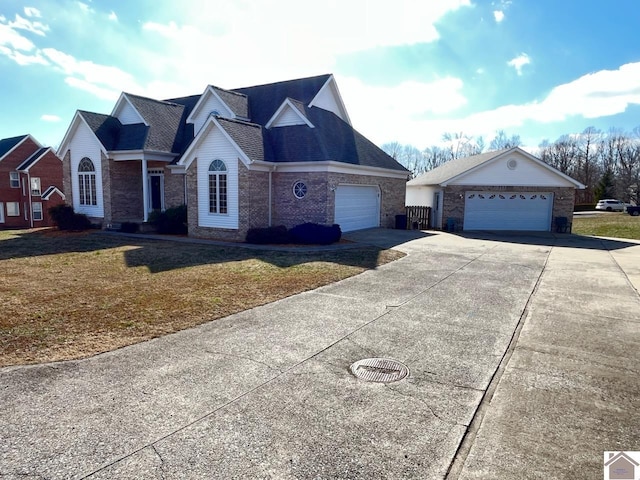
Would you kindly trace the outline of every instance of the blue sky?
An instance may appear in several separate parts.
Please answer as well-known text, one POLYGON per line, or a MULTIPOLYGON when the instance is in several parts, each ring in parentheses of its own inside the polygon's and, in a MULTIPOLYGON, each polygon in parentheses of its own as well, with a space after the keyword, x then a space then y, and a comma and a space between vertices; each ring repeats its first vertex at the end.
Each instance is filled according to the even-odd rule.
POLYGON ((31 132, 43 145, 59 145, 76 109, 110 113, 121 91, 163 99, 203 92, 207 84, 233 88, 333 72, 354 126, 378 145, 395 140, 421 148, 438 143, 445 132, 484 136, 487 142, 498 129, 520 135, 526 146, 535 147, 544 139, 554 140, 562 134, 578 133, 590 125, 607 131, 611 126, 629 130, 640 125, 640 4, 635 0, 605 2, 564 0, 411 0, 328 0, 317 2, 298 0, 169 1, 155 0, 2 0, 0 7, 0 139, 31 132))

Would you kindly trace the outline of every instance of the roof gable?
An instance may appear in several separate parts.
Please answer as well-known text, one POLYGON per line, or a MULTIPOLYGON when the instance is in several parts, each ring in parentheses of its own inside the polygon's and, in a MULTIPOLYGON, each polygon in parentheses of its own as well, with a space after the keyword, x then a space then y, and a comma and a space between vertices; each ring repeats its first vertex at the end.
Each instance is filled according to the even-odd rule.
POLYGON ((56 193, 60 196, 63 201, 67 198, 61 190, 54 186, 50 186, 42 193, 41 198, 44 200, 49 200, 54 193, 56 193))
POLYGON ((195 124, 200 123, 204 125, 206 117, 211 114, 231 118, 242 115, 237 115, 233 108, 234 105, 246 118, 248 107, 245 95, 236 94, 235 92, 229 92, 209 84, 192 110, 186 121, 195 124))
POLYGON ((268 128, 297 125, 306 125, 311 128, 315 127, 308 119, 305 113, 304 105, 296 100, 289 98, 287 98, 278 109, 264 127, 268 128))
POLYGON ((89 129, 96 139, 102 151, 106 154, 108 147, 113 142, 114 128, 112 125, 114 122, 121 123, 114 117, 96 113, 77 110, 56 153, 59 158, 64 157, 77 130, 82 125, 89 129), (100 132, 100 138, 97 133, 97 132, 100 132))
POLYGON ((27 171, 42 158, 50 151, 53 150, 49 147, 42 147, 39 149, 22 162, 16 169, 18 171, 27 171))
POLYGON ((351 124, 347 111, 340 94, 334 77, 331 74, 322 87, 308 105, 310 107, 315 106, 332 112, 346 122, 351 124))
POLYGON ((518 147, 507 149, 452 160, 408 182, 407 186, 436 185, 445 186, 450 184, 461 185, 498 185, 521 186, 549 186, 585 188, 581 183, 545 163, 541 160, 518 147))
POLYGON ((40 147, 40 144, 28 134, 4 139, 0 139, 0 161, 23 142, 29 138, 40 147))
POLYGON ((332 75, 326 74, 318 76, 241 88, 234 89, 235 92, 244 94, 248 97, 249 107, 249 117, 251 122, 264 125, 270 120, 273 115, 282 104, 286 98, 292 98, 307 106, 310 103, 326 83, 332 75))
POLYGON ((148 125, 143 117, 130 100, 129 94, 122 92, 112 111, 111 116, 116 117, 123 125, 127 124, 144 123, 148 125))

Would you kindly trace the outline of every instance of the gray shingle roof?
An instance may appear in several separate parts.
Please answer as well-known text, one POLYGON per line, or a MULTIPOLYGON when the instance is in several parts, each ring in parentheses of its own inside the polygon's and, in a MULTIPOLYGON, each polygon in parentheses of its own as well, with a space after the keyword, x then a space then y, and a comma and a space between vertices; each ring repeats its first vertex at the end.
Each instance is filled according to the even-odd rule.
MULTIPOLYGON (((333 113, 317 107, 308 108, 307 106, 331 76, 327 74, 313 77, 229 90, 212 87, 238 117, 251 117, 251 122, 216 117, 221 126, 251 159, 278 162, 300 162, 331 161, 408 172, 405 168, 333 113), (271 128, 267 130, 263 127, 287 98, 316 128, 303 125, 271 128)), ((110 151, 127 150, 152 150, 182 154, 194 138, 193 125, 185 123, 187 118, 200 98, 196 95, 160 101, 134 95, 126 94, 132 104, 149 125, 137 124, 124 125, 115 117, 87 112, 80 112, 106 149, 110 151)))
POLYGON ((180 126, 183 121, 183 115, 185 110, 185 106, 177 103, 156 100, 131 94, 126 94, 128 99, 140 114, 149 126, 148 132, 146 138, 143 149, 147 150, 171 153, 181 144, 181 139, 179 134, 180 126))
POLYGON ((246 95, 236 92, 222 89, 212 85, 212 87, 220 97, 225 104, 229 107, 236 116, 244 119, 248 119, 248 99, 246 95))
POLYGON ((35 152, 31 155, 16 168, 17 171, 28 169, 32 165, 38 161, 51 147, 42 147, 35 152))
POLYGON ((483 153, 482 154, 451 160, 438 167, 415 178, 407 183, 408 186, 425 185, 439 185, 467 171, 491 160, 501 155, 518 147, 513 148, 483 153))
POLYGON ((265 155, 265 151, 269 151, 268 145, 265 145, 265 140, 263 134, 263 127, 259 125, 247 122, 236 120, 232 120, 220 117, 215 117, 221 126, 247 155, 252 161, 264 161, 270 155, 265 155))
POLYGON ((247 95, 249 100, 249 117, 252 122, 265 125, 287 97, 293 98, 307 106, 331 76, 330 74, 317 76, 249 87, 233 89, 233 91, 247 95))
POLYGON ((5 155, 19 143, 29 135, 22 135, 19 136, 3 139, 0 140, 0 158, 4 157, 5 155))

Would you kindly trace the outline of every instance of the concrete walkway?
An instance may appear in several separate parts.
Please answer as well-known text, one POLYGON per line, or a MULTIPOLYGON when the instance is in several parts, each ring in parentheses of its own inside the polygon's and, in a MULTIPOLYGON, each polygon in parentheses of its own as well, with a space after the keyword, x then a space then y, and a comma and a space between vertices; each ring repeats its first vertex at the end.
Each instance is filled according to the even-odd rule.
POLYGON ((639 247, 627 242, 582 239, 571 236, 474 236, 375 230, 349 236, 354 240, 399 248, 409 254, 401 260, 344 281, 172 335, 80 361, 0 369, 0 478, 348 478, 566 478, 580 472, 582 478, 600 478, 603 449, 639 449, 637 432, 640 391, 638 379, 640 300, 622 268, 637 272, 639 247), (357 380, 348 369, 354 361, 378 355, 403 361, 411 370, 407 380, 384 385, 357 380))

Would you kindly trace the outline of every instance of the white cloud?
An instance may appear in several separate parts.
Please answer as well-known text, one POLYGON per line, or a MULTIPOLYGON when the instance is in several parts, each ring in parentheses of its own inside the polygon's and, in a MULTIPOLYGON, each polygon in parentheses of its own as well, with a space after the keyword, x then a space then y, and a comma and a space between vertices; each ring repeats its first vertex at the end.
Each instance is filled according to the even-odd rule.
POLYGON ((11 49, 25 51, 32 51, 35 47, 34 43, 9 26, 3 23, 0 23, 0 45, 10 47, 11 49))
POLYGON ((510 66, 514 67, 517 73, 520 77, 522 74, 522 68, 526 65, 530 64, 531 60, 529 56, 525 53, 521 53, 521 54, 506 63, 510 66))
POLYGON ((466 117, 416 121, 412 120, 406 121, 404 115, 398 119, 384 120, 383 127, 373 132, 372 140, 380 144, 389 141, 397 140, 402 143, 410 143, 420 148, 439 143, 444 132, 463 132, 468 135, 489 138, 499 129, 516 129, 523 126, 526 122, 535 122, 545 124, 564 121, 574 116, 591 119, 623 113, 630 105, 640 105, 640 62, 623 65, 618 70, 605 70, 585 75, 571 82, 555 87, 543 100, 517 105, 505 105, 492 110, 475 113, 466 117))
POLYGON ((46 59, 38 52, 34 54, 24 54, 19 51, 8 48, 0 45, 0 54, 4 55, 13 60, 19 65, 23 66, 36 64, 45 65, 49 65, 46 59))
POLYGON ((45 32, 49 31, 49 27, 41 22, 37 21, 33 21, 26 19, 22 17, 18 14, 15 15, 15 21, 9 23, 9 27, 16 29, 26 30, 31 32, 40 36, 45 36, 45 32))
POLYGON ((112 21, 118 21, 118 18, 115 12, 114 11, 110 11, 112 12, 108 15, 108 19, 112 21))
POLYGON ((500 10, 494 10, 493 13, 495 21, 498 23, 502 22, 504 20, 505 16, 504 12, 500 10))
POLYGON ((31 7, 24 7, 24 12, 27 17, 34 17, 41 18, 41 13, 37 8, 31 7))
POLYGON ((73 77, 66 77, 65 81, 69 86, 83 90, 88 92, 100 99, 111 101, 115 101, 119 98, 120 92, 119 90, 115 90, 99 86, 84 80, 73 77))
POLYGON ((40 119, 46 122, 53 122, 53 123, 62 121, 61 120, 61 117, 57 116, 59 115, 48 114, 45 114, 41 115, 40 119))
POLYGON ((77 0, 77 4, 84 13, 93 13, 94 11, 88 4, 78 1, 77 0))

